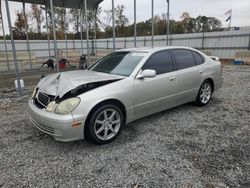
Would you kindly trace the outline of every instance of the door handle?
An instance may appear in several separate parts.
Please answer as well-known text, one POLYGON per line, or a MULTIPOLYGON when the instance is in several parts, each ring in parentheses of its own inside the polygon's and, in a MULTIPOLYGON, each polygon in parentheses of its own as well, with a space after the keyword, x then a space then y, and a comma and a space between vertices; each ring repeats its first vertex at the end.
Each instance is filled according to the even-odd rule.
POLYGON ((176 80, 176 77, 170 77, 169 80, 172 81, 176 80))

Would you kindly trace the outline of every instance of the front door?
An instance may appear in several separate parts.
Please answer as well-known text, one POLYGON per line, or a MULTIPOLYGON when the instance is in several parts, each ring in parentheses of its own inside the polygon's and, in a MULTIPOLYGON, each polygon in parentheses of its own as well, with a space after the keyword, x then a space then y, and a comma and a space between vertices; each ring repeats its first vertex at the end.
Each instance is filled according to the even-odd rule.
POLYGON ((174 72, 174 68, 172 58, 169 51, 165 50, 166 51, 161 51, 154 54, 147 61, 142 68, 142 70, 151 69, 156 71, 156 76, 152 78, 145 78, 141 79, 135 78, 134 81, 134 91, 135 117, 136 119, 142 117, 170 108, 175 106, 176 80, 176 72, 174 72))

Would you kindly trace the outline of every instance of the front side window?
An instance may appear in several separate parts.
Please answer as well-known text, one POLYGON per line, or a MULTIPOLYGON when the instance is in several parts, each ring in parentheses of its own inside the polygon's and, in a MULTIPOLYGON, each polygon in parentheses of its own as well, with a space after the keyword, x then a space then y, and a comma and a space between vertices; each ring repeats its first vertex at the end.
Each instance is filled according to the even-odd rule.
POLYGON ((99 61, 94 65, 89 68, 89 70, 94 71, 106 73, 119 75, 124 76, 129 76, 133 71, 142 59, 147 53, 145 52, 113 52, 105 57, 99 61))
POLYGON ((154 54, 150 57, 144 65, 142 69, 142 70, 149 69, 155 70, 157 75, 160 74, 167 73, 173 71, 173 63, 170 52, 168 51, 162 51, 154 54))
POLYGON ((173 49, 173 54, 175 59, 176 67, 177 70, 185 69, 191 67, 195 66, 196 65, 194 57, 192 53, 192 51, 183 49, 175 49, 174 51, 173 49))

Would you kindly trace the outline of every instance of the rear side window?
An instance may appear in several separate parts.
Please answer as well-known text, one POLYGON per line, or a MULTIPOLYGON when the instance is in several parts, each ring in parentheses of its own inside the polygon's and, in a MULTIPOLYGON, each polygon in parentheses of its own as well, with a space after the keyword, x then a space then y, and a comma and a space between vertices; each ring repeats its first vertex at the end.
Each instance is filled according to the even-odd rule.
POLYGON ((197 65, 203 64, 205 59, 203 59, 205 58, 196 52, 192 52, 193 54, 197 65))
POLYGON ((194 57, 192 53, 192 51, 183 49, 175 49, 177 50, 173 50, 173 54, 175 59, 176 67, 176 69, 179 70, 195 66, 196 65, 194 57))
POLYGON ((168 51, 162 51, 154 54, 150 57, 144 65, 142 69, 142 70, 149 69, 155 70, 157 75, 160 74, 171 72, 174 70, 173 65, 173 63, 170 52, 168 51))

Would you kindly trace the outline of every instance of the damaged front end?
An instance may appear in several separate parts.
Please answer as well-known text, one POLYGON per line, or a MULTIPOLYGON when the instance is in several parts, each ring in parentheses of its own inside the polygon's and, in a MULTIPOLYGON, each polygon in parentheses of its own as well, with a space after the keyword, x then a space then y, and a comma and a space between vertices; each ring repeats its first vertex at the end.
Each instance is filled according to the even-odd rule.
POLYGON ((119 76, 96 73, 90 73, 87 70, 86 74, 89 76, 87 80, 86 76, 81 75, 81 77, 76 77, 76 75, 61 73, 45 78, 39 83, 37 88, 34 90, 32 98, 34 103, 36 107, 40 109, 44 109, 48 112, 53 112, 59 114, 66 114, 72 112, 79 104, 81 102, 78 96, 89 91, 120 80, 123 78, 119 76))
POLYGON ((33 93, 31 98, 28 103, 28 108, 30 116, 31 121, 36 128, 43 132, 52 136, 57 140, 66 142, 75 140, 84 139, 84 128, 86 117, 85 115, 89 112, 84 112, 84 107, 82 103, 81 99, 88 100, 88 98, 81 95, 85 93, 104 86, 125 78, 121 76, 113 75, 91 71, 68 71, 70 72, 65 72, 53 74, 41 79, 33 93))
POLYGON ((55 113, 63 115, 71 112, 78 106, 81 101, 80 100, 79 95, 99 87, 100 87, 117 81, 121 79, 115 79, 117 80, 112 80, 102 81, 91 83, 81 85, 71 90, 66 93, 60 98, 59 96, 51 95, 41 92, 38 87, 35 90, 35 94, 33 98, 34 103, 37 107, 41 109, 45 109, 48 112, 55 112, 55 113))

